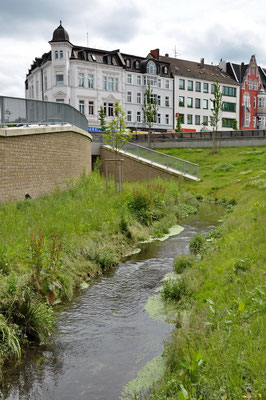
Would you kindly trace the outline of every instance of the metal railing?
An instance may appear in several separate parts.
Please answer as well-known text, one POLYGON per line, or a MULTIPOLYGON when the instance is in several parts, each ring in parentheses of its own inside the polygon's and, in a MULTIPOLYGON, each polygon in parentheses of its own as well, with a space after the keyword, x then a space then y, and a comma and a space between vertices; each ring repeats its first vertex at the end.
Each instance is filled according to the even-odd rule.
POLYGON ((68 124, 73 125, 86 131, 88 131, 88 122, 86 117, 73 107, 67 104, 61 103, 43 101, 9 97, 0 96, 0 126, 14 126, 35 125, 68 124))
POLYGON ((172 170, 185 176, 190 176, 198 180, 199 178, 199 165, 194 163, 177 158, 166 154, 155 151, 151 149, 127 142, 123 147, 122 150, 137 157, 138 158, 142 158, 149 161, 154 164, 158 164, 168 169, 168 170, 172 170))

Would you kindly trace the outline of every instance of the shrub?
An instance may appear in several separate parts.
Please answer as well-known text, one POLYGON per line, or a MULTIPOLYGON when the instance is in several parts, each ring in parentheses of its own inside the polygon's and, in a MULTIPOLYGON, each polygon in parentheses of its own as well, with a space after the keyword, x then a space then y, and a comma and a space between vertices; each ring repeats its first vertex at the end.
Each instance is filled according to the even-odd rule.
POLYGON ((173 263, 173 267, 174 271, 178 274, 182 273, 185 269, 190 268, 191 268, 195 260, 195 258, 191 255, 183 254, 181 255, 176 257, 173 263))
POLYGON ((177 280, 175 279, 167 279, 163 284, 163 289, 161 293, 163 297, 165 300, 169 300, 180 301, 182 296, 187 295, 187 287, 184 280, 182 279, 177 280))
POLYGON ((203 248, 204 243, 204 239, 202 235, 199 233, 198 233, 190 240, 189 247, 191 253, 196 255, 197 254, 201 252, 203 248))

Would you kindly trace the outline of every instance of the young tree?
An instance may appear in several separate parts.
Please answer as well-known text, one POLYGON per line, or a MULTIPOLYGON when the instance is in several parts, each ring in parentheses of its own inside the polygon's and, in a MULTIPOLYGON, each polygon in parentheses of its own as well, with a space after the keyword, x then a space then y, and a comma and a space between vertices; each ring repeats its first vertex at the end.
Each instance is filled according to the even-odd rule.
POLYGON ((211 120, 211 124, 213 127, 213 145, 212 154, 218 153, 217 152, 217 134, 219 121, 221 120, 221 116, 223 104, 222 97, 223 96, 218 81, 214 84, 214 92, 213 94, 214 98, 210 100, 213 104, 211 120))
POLYGON ((144 121, 148 127, 148 144, 150 148, 151 146, 151 130, 153 125, 156 121, 157 117, 157 102, 150 86, 150 84, 148 84, 147 88, 144 94, 144 102, 143 109, 144 121))
POLYGON ((131 139, 132 135, 128 132, 125 120, 125 113, 122 108, 117 101, 114 106, 114 116, 110 122, 109 122, 105 128, 105 132, 104 136, 105 142, 111 146, 116 152, 116 153, 131 139))
POLYGON ((237 121, 235 118, 233 121, 233 128, 234 130, 238 130, 238 126, 237 121))
POLYGON ((176 117, 176 126, 175 130, 176 134, 178 132, 182 132, 182 124, 181 126, 182 122, 182 118, 180 115, 176 117))
MULTIPOLYGON (((125 113, 122 108, 117 101, 114 106, 114 115, 111 121, 106 125, 104 137, 105 143, 109 144, 115 151, 115 160, 114 158, 115 168, 114 176, 115 182, 115 187, 117 191, 117 182, 119 182, 120 193, 122 190, 122 162, 121 160, 118 162, 118 156, 119 150, 121 150, 124 145, 131 139, 132 135, 128 132, 125 120, 125 113), (117 170, 117 163, 120 165, 118 172, 117 170)), ((106 168, 106 185, 108 190, 108 171, 106 168)))
POLYGON ((101 129, 101 131, 105 132, 106 130, 106 122, 105 120, 106 116, 103 106, 100 106, 100 108, 98 114, 99 115, 98 119, 100 123, 101 129))

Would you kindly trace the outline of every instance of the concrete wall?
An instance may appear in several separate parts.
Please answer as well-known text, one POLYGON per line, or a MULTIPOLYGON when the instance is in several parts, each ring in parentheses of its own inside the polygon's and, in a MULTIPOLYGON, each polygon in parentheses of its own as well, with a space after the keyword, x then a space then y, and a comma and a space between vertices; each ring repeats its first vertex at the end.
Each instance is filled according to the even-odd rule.
MULTIPOLYGON (((154 165, 150 165, 140 160, 125 154, 119 154, 117 159, 123 159, 123 179, 126 181, 137 181, 155 179, 153 178, 159 177, 167 179, 177 179, 181 176, 154 165)), ((101 171, 105 176, 105 166, 107 162, 108 168, 108 175, 114 175, 115 169, 115 162, 104 161, 110 159, 115 159, 116 155, 115 152, 110 149, 105 148, 101 146, 100 152, 100 156, 102 163, 101 171)))
POLYGON ((65 188, 67 179, 80 177, 84 169, 87 173, 91 171, 91 136, 81 129, 71 126, 57 126, 53 127, 40 127, 0 129, 0 201, 23 199, 26 193, 34 197, 44 194, 48 194, 54 191, 56 185, 65 188))

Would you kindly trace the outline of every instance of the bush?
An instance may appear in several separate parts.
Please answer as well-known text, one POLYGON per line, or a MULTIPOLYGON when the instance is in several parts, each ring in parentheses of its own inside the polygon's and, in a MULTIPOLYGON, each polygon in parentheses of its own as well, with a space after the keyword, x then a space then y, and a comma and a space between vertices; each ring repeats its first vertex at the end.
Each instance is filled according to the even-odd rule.
POLYGON ((190 268, 192 267, 194 262, 195 262, 195 258, 191 255, 183 254, 181 255, 176 257, 173 263, 173 267, 174 271, 178 274, 182 273, 185 269, 190 268))
POLYGON ((163 289, 161 293, 163 297, 165 300, 169 300, 180 301, 182 296, 187 295, 187 287, 184 280, 182 279, 177 280, 175 279, 167 279, 163 284, 163 289))
POLYGON ((189 247, 191 253, 196 255, 197 254, 201 252, 203 248, 204 243, 204 239, 202 235, 199 233, 198 233, 190 240, 189 247))

